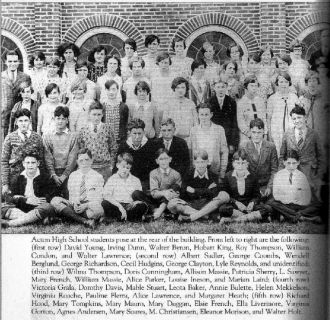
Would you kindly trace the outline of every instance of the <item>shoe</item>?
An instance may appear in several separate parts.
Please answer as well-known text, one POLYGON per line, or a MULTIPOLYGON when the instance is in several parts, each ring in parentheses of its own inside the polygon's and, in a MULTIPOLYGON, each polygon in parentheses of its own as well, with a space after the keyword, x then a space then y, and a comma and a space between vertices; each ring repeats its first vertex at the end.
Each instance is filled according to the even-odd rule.
POLYGON ((89 219, 85 222, 85 226, 88 228, 92 229, 92 230, 96 229, 96 223, 94 219, 89 219))
POLYGON ((191 221, 191 220, 190 216, 183 215, 179 215, 178 220, 179 223, 190 223, 191 221))
POLYGON ((127 207, 127 220, 137 222, 142 221, 142 218, 147 215, 145 214, 148 212, 148 208, 147 204, 141 201, 136 201, 127 207))
POLYGON ((4 229, 9 227, 9 225, 8 221, 7 221, 3 219, 1 219, 1 227, 4 228, 4 229))

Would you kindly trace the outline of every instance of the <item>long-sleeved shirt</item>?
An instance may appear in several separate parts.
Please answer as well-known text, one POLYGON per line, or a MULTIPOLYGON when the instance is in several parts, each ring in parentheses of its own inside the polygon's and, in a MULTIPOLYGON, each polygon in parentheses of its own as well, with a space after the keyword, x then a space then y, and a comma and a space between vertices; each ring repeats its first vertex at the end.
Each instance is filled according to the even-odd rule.
POLYGON ((45 151, 45 161, 46 167, 50 175, 52 176, 56 174, 55 171, 57 169, 65 169, 63 173, 64 176, 68 177, 75 167, 78 149, 78 142, 76 134, 72 133, 67 130, 60 133, 59 132, 51 133, 44 135, 43 140, 45 151))
POLYGON ((287 169, 283 169, 278 171, 274 178, 273 185, 273 193, 274 199, 283 203, 283 204, 287 204, 291 203, 303 206, 309 205, 311 201, 311 190, 306 176, 302 172, 298 170, 294 170, 292 175, 291 184, 290 181, 290 173, 287 169))

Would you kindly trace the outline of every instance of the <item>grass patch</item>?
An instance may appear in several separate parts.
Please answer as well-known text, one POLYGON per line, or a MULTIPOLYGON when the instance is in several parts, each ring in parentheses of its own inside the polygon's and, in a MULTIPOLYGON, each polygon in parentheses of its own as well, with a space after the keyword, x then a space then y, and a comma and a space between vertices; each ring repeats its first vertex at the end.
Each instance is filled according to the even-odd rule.
POLYGON ((115 222, 109 225, 99 224, 95 230, 88 229, 81 225, 70 223, 58 223, 46 226, 40 224, 36 224, 15 228, 2 229, 2 234, 93 234, 269 234, 323 234, 327 232, 326 224, 319 225, 308 222, 299 222, 296 224, 274 222, 268 223, 234 223, 227 225, 221 225, 208 221, 203 222, 199 221, 186 224, 180 224, 176 221, 158 220, 149 223, 115 222))

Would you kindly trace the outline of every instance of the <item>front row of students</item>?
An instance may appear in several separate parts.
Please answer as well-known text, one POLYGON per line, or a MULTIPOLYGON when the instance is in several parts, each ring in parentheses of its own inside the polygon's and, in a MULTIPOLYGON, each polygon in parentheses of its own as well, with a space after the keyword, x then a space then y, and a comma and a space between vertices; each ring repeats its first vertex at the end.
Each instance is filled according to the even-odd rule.
MULTIPOLYGON (((42 175, 40 168, 40 156, 32 151, 23 155, 22 165, 24 169, 19 175, 15 184, 10 187, 12 192, 9 203, 2 207, 1 222, 2 227, 15 227, 35 222, 39 220, 46 222, 58 217, 79 223, 94 229, 97 222, 109 223, 113 221, 148 221, 159 218, 163 215, 168 218, 177 219, 182 222, 188 222, 203 218, 208 218, 221 223, 249 221, 267 221, 275 217, 292 221, 304 220, 319 221, 318 212, 320 208, 318 202, 313 200, 310 185, 304 173, 298 170, 300 160, 298 152, 291 149, 286 152, 283 159, 284 169, 277 172, 273 167, 266 184, 264 173, 257 175, 258 171, 249 170, 249 150, 241 149, 233 155, 232 170, 226 173, 223 179, 215 175, 209 168, 208 153, 204 150, 195 151, 193 158, 193 169, 184 176, 182 182, 180 173, 171 167, 172 158, 166 148, 159 148, 156 155, 157 168, 150 171, 150 192, 142 187, 142 181, 131 173, 132 169, 138 170, 142 163, 136 164, 141 155, 131 154, 125 150, 117 154, 116 171, 105 183, 103 176, 92 168, 93 158, 91 151, 85 148, 79 150, 77 154, 78 169, 69 175, 67 186, 69 196, 66 198, 55 193, 48 179, 42 175), (268 188, 273 190, 271 198, 268 188), (264 188, 259 189, 261 183, 264 188), (271 186, 267 185, 272 180, 271 186)), ((255 119, 251 123, 252 136, 263 130, 263 120, 255 119)), ((143 134, 136 128, 132 134, 132 151, 136 141, 142 144, 143 134)), ((273 146, 268 146, 268 142, 261 140, 260 152, 264 147, 270 155, 273 146)), ((63 174, 62 170, 54 172, 59 175, 59 183, 63 174)), ((258 139, 251 142, 256 144, 258 139)), ((271 155, 269 160, 273 161, 271 155)))

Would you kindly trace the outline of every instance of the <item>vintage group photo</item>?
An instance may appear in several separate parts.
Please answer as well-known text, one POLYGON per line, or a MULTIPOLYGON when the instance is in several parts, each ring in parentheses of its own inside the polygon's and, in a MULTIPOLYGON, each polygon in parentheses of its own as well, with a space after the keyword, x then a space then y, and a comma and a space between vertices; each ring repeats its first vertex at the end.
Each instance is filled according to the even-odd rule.
POLYGON ((3 233, 196 233, 327 233, 329 205, 329 105, 330 23, 328 2, 221 2, 195 2, 2 2, 1 40, 1 227, 3 233))

